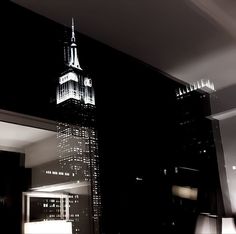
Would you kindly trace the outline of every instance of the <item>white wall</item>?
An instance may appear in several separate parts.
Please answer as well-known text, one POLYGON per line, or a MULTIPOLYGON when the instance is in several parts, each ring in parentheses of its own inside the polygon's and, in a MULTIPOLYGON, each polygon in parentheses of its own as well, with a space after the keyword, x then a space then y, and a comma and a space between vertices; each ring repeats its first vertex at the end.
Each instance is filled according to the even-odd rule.
POLYGON ((225 181, 228 185, 229 193, 229 197, 231 204, 232 211, 235 215, 236 213, 236 169, 234 169, 236 166, 236 116, 226 119, 220 121, 220 126, 221 138, 223 147, 224 155, 225 166, 227 181, 225 181))
POLYGON ((56 153, 57 145, 56 136, 56 132, 54 135, 50 137, 37 142, 30 145, 25 148, 25 165, 28 169, 29 168, 40 165, 44 163, 49 162, 56 159, 57 157, 56 153))

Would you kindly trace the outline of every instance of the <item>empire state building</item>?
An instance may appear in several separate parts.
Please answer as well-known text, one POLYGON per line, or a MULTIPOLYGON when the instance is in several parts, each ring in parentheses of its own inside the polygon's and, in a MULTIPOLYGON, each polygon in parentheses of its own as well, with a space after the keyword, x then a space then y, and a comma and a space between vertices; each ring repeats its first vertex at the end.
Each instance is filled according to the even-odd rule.
POLYGON ((99 222, 101 201, 99 183, 99 170, 98 141, 95 120, 95 110, 96 112, 94 90, 92 80, 80 66, 74 27, 74 21, 72 18, 72 29, 71 40, 65 54, 66 69, 59 78, 59 83, 57 89, 57 111, 58 115, 57 134, 57 152, 60 166, 62 171, 66 172, 69 180, 74 181, 79 184, 79 190, 73 194, 70 194, 70 218, 73 224, 73 234, 86 234, 99 233, 99 222))

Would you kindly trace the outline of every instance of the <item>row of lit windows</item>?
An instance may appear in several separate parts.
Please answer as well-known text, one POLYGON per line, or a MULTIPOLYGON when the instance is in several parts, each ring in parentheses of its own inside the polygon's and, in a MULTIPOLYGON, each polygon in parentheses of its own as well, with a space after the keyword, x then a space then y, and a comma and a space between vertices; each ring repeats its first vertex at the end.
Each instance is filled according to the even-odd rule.
POLYGON ((62 175, 69 176, 70 174, 71 173, 64 172, 60 172, 47 170, 45 173, 47 174, 58 175, 62 175))
POLYGON ((79 217, 79 214, 70 214, 70 217, 79 217))
POLYGON ((55 207, 59 207, 54 204, 51 204, 45 203, 44 202, 43 207, 48 207, 52 208, 55 207))

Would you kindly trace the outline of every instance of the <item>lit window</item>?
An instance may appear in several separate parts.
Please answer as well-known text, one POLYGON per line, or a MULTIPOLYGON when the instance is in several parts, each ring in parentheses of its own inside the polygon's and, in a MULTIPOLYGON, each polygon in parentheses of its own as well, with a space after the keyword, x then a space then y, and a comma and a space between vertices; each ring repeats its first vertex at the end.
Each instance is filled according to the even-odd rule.
POLYGON ((178 167, 175 167, 175 173, 178 173, 178 167))

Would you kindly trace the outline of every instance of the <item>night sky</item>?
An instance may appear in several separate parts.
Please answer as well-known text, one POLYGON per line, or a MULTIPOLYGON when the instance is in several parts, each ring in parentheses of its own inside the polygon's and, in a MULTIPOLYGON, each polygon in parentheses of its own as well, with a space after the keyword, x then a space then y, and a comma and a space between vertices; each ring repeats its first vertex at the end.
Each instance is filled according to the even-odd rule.
MULTIPOLYGON (((155 69, 137 60, 87 37, 83 35, 77 34, 77 38, 80 64, 91 76, 95 84, 97 115, 97 124, 101 162, 102 190, 104 201, 103 207, 104 233, 119 233, 128 224, 127 234, 136 229, 145 231, 148 223, 150 228, 155 226, 154 217, 149 217, 158 204, 153 203, 156 199, 156 189, 158 169, 167 163, 168 159, 173 158, 173 148, 175 133, 173 129, 175 124, 173 103, 175 102, 175 89, 178 85, 166 75, 155 69), (137 183, 136 177, 142 177, 143 181, 137 183), (134 226, 138 219, 141 226, 134 226)), ((1 34, 1 51, 2 61, 0 95, 0 108, 32 115, 48 118, 55 118, 54 111, 57 80, 63 69, 63 43, 67 29, 60 25, 16 5, 10 3, 5 7, 9 13, 1 34)))

